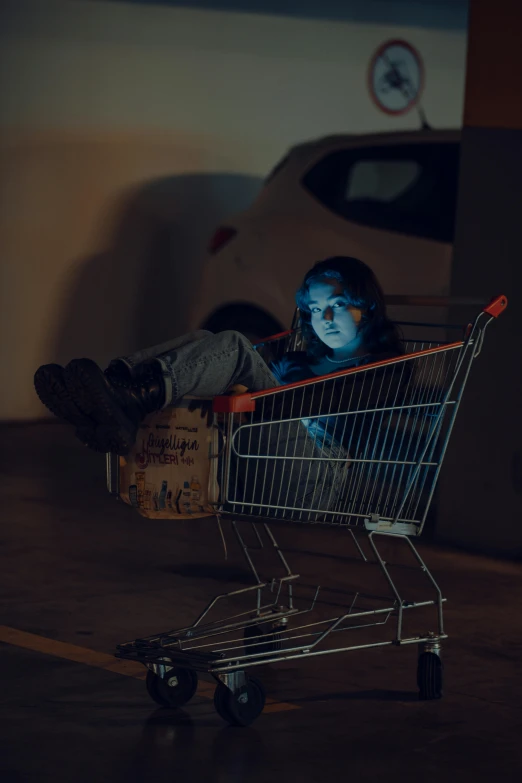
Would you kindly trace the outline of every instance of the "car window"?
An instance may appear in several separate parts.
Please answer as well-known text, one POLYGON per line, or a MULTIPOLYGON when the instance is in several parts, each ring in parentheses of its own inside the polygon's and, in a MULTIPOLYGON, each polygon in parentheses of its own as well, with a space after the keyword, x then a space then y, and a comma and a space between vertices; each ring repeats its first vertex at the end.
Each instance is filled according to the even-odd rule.
POLYGON ((353 163, 348 173, 346 190, 343 199, 349 203, 362 199, 371 199, 378 202, 391 202, 403 195, 410 188, 416 184, 422 172, 422 168, 418 162, 413 160, 364 160, 353 163))
POLYGON ((327 208, 348 220, 374 228, 447 242, 453 242, 458 179, 459 143, 416 144, 398 145, 338 151, 325 156, 302 179, 303 186, 327 208))

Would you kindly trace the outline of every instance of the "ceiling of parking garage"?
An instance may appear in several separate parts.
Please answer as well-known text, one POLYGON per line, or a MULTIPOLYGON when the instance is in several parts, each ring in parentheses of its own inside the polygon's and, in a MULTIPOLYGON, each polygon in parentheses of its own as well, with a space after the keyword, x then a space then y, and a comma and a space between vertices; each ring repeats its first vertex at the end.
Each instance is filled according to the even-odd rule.
POLYGON ((323 19, 331 19, 348 21, 461 30, 467 28, 468 0, 116 0, 120 2, 135 3, 145 5, 165 5, 204 10, 244 12, 323 19))

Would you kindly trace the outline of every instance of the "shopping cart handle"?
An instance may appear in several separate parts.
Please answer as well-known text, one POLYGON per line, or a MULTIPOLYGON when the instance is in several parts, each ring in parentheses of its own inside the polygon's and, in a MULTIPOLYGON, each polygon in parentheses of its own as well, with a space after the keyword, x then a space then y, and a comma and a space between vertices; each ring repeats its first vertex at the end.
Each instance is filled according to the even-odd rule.
POLYGON ((496 318, 506 309, 508 302, 506 295, 500 295, 491 300, 491 301, 482 311, 486 313, 491 316, 496 318))
POLYGON ((213 413, 239 413, 252 412, 256 410, 256 403, 249 392, 242 394, 217 396, 213 398, 213 413))

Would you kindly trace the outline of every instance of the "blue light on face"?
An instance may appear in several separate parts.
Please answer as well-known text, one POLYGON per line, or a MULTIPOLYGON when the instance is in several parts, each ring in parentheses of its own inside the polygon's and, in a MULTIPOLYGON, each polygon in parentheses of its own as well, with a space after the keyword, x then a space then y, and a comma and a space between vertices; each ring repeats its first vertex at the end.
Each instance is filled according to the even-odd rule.
POLYGON ((311 325, 319 339, 330 348, 334 350, 348 347, 357 340, 359 318, 357 316, 358 311, 354 309, 345 293, 341 282, 324 278, 310 283, 309 290, 308 305, 311 316, 311 325))

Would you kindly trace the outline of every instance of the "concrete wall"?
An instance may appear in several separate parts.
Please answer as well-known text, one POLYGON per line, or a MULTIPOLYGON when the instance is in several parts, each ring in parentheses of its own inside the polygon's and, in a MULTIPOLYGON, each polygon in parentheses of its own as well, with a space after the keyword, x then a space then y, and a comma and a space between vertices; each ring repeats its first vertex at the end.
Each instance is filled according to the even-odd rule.
POLYGON ((190 308, 190 295, 212 226, 253 199, 263 177, 290 144, 327 133, 418 127, 415 113, 394 119, 376 110, 366 90, 366 71, 371 54, 386 38, 405 37, 421 51, 428 72, 424 108, 434 127, 461 125, 466 37, 463 31, 296 18, 102 2, 8 0, 0 5, 0 224, 2 365, 10 381, 0 387, 0 419, 23 419, 46 415, 32 388, 32 375, 39 364, 88 354, 100 362, 184 330, 190 308))

